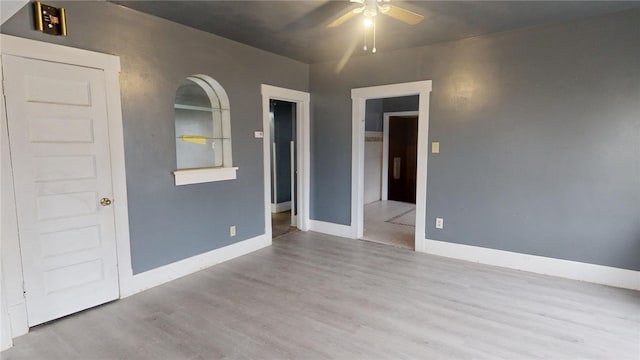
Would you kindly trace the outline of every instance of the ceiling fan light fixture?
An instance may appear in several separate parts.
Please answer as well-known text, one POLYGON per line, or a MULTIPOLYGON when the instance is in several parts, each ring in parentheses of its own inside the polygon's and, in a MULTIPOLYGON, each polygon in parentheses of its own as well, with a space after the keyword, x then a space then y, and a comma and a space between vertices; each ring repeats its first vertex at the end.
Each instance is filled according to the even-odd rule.
POLYGON ((370 27, 372 29, 373 34, 372 38, 373 46, 371 50, 372 54, 377 52, 376 45, 376 25, 375 18, 371 18, 365 17, 365 21, 370 19, 370 25, 365 27, 363 34, 364 34, 364 43, 363 50, 366 51, 368 50, 367 43, 367 33, 370 27))
POLYGON ((379 5, 374 1, 370 1, 365 4, 364 9, 364 16, 369 17, 374 17, 377 15, 378 11, 378 7, 379 5))
POLYGON ((326 26, 330 28, 336 27, 344 23, 357 15, 362 14, 362 22, 364 29, 364 39, 363 50, 368 51, 367 40, 367 32, 372 29, 372 44, 371 53, 377 53, 376 42, 376 18, 379 13, 390 17, 410 25, 416 25, 424 19, 424 16, 403 8, 391 5, 389 0, 348 0, 352 3, 357 3, 362 5, 354 9, 349 10, 326 26))

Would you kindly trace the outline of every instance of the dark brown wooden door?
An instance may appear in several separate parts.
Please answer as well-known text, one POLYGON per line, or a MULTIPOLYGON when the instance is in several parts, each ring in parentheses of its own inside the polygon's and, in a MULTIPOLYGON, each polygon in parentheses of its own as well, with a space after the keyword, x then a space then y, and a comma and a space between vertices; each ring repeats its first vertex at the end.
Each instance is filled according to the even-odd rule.
POLYGON ((390 117, 389 122, 388 193, 388 199, 403 202, 412 203, 416 203, 416 184, 417 162, 417 147, 418 119, 416 115, 411 117, 390 117))

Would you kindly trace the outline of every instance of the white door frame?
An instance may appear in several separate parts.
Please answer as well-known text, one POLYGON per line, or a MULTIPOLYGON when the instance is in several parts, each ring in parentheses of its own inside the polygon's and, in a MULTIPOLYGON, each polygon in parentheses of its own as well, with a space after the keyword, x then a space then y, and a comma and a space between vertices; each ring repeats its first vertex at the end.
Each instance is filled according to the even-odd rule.
MULTIPOLYGON (((118 273, 120 297, 131 295, 134 291, 130 247, 127 192, 126 185, 123 128, 121 106, 119 77, 120 69, 120 59, 116 56, 6 35, 0 33, 1 54, 86 67, 103 70, 105 75, 106 96, 109 138, 109 148, 111 159, 114 217, 118 265, 118 273)), ((22 335, 28 331, 28 327, 25 302, 21 304, 6 304, 7 310, 12 331, 11 337, 22 335)), ((8 239, 2 238, 2 242, 10 245, 3 248, 2 260, 11 257, 20 257, 19 242, 15 239, 8 239)), ((19 277, 22 284, 22 267, 2 270, 4 284, 15 283, 15 277, 19 277), (6 281, 10 276, 13 281, 6 281)), ((6 208, 5 204, 16 201, 11 194, 3 194, 2 203, 2 208, 6 208)), ((2 121, 6 124, 4 95, 6 91, 12 90, 2 88, 2 121)), ((19 292, 22 294, 22 289, 12 288, 7 288, 5 299, 19 292)), ((3 124, 3 140, 7 134, 4 134, 7 125, 3 124)), ((4 224, 12 227, 18 224, 4 224)))
POLYGON ((291 211, 290 216, 290 226, 297 226, 297 214, 295 208, 297 203, 296 198, 296 187, 297 173, 294 166, 296 157, 296 153, 295 153, 297 141, 292 140, 290 143, 290 197, 290 205, 289 207, 291 211))
POLYGON ((262 84, 261 89, 263 108, 263 145, 264 167, 264 193, 265 215, 265 234, 270 239, 272 235, 271 212, 271 166, 270 151, 271 137, 269 124, 270 114, 270 100, 281 100, 296 103, 296 139, 297 165, 298 172, 297 177, 297 228, 303 231, 309 231, 310 158, 310 93, 262 84))
POLYGON ((381 200, 384 201, 388 200, 388 160, 389 152, 388 154, 389 140, 389 123, 390 117, 415 116, 419 115, 419 111, 405 111, 401 112, 383 112, 383 154, 381 176, 382 181, 381 184, 381 200))
POLYGON ((415 251, 425 252, 425 227, 427 184, 426 183, 427 177, 429 109, 429 99, 432 86, 432 80, 411 82, 352 89, 352 161, 351 224, 350 229, 354 238, 362 238, 364 226, 364 152, 365 108, 367 99, 385 98, 415 95, 419 95, 418 128, 418 139, 416 209, 415 241, 414 246, 415 251))

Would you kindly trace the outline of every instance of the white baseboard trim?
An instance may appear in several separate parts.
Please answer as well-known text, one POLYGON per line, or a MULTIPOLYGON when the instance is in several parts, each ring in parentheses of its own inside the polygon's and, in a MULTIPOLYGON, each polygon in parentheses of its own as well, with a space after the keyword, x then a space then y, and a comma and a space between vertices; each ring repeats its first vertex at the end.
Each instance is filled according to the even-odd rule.
POLYGON ((0 352, 8 349, 12 347, 13 345, 13 341, 10 329, 9 330, 9 325, 4 323, 0 325, 1 326, 0 331, 0 352))
POLYGON ((291 201, 286 201, 288 202, 276 203, 277 204, 271 203, 271 212, 274 213, 278 213, 286 211, 291 210, 291 201))
POLYGON ((28 333, 29 329, 28 323, 27 314, 26 302, 21 302, 16 304, 7 306, 7 310, 11 327, 11 337, 14 338, 28 333))
POLYGON ((198 255, 163 266, 158 268, 134 275, 132 279, 132 287, 125 293, 121 292, 121 298, 123 298, 179 278, 215 265, 232 259, 255 251, 271 245, 272 241, 270 237, 263 234, 256 237, 252 238, 198 255))
POLYGON ((351 226, 344 225, 326 222, 315 220, 309 220, 309 230, 330 235, 348 238, 355 238, 353 230, 351 226))
POLYGON ((11 338, 6 338, 4 334, 2 336, 2 340, 0 344, 0 352, 8 349, 14 346, 11 338))
POLYGON ((426 239, 425 253, 490 265, 577 280, 617 287, 636 290, 640 290, 640 271, 636 271, 573 261, 519 253, 473 246, 426 239))
POLYGON ((365 131, 365 139, 370 138, 375 139, 379 139, 381 142, 383 138, 383 132, 381 131, 365 131))
POLYGON ((4 301, 1 306, 3 313, 2 319, 3 323, 0 326, 0 335, 1 339, 0 344, 0 351, 7 350, 13 346, 13 338, 26 334, 29 330, 28 325, 28 321, 26 315, 26 303, 23 302, 12 305, 8 305, 4 301))
POLYGON ((0 341, 0 351, 5 350, 13 346, 11 326, 10 319, 7 306, 6 295, 7 293, 5 289, 4 282, 4 276, 0 275, 0 341))

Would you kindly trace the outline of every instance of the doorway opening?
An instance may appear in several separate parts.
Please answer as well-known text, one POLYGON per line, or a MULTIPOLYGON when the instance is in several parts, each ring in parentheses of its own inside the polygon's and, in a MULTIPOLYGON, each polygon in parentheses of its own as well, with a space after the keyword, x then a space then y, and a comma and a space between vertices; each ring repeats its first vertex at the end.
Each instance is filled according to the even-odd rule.
POLYGON ((272 239, 283 235, 293 230, 309 231, 309 176, 310 172, 309 159, 310 155, 309 142, 309 110, 310 94, 303 92, 266 85, 262 85, 263 113, 263 131, 255 135, 263 137, 264 167, 265 235, 272 239))
POLYGON ((271 144, 270 154, 271 158, 271 209, 272 239, 296 230, 297 221, 296 190, 297 186, 296 171, 296 103, 280 100, 270 100, 270 123, 269 127, 271 144))
MULTIPOLYGON (((377 196, 371 196, 371 190, 379 188, 380 200, 382 206, 383 180, 382 172, 383 161, 380 161, 380 170, 368 171, 365 167, 367 137, 370 141, 372 133, 366 133, 367 104, 368 100, 391 98, 412 97, 417 104, 417 123, 417 138, 415 142, 415 166, 410 168, 406 166, 411 155, 405 150, 404 161, 402 156, 391 156, 387 153, 386 170, 386 198, 389 202, 389 172, 393 176, 394 168, 398 179, 393 180, 404 181, 402 174, 404 168, 405 174, 404 178, 412 178, 411 173, 415 172, 415 186, 408 183, 399 186, 408 191, 410 198, 415 201, 415 208, 411 209, 409 203, 400 202, 408 206, 399 213, 387 218, 383 211, 380 218, 384 224, 407 223, 407 235, 404 245, 417 251, 425 251, 425 237, 427 180, 427 153, 429 114, 429 98, 431 90, 432 81, 421 81, 352 89, 352 174, 351 229, 354 238, 366 240, 365 233, 365 194, 368 201, 375 201, 377 196), (371 177, 379 179, 379 187, 372 186, 364 180, 371 177), (411 219, 415 225, 411 228, 411 219)), ((415 111, 411 114, 394 114, 400 118, 415 117, 415 111)), ((388 113, 388 124, 401 120, 391 120, 392 115, 388 113)), ((383 136, 383 144, 377 144, 380 153, 385 142, 383 136)), ((405 128, 411 128, 411 125, 404 125, 405 128)), ((410 141, 406 139, 398 142, 405 142, 410 141)), ((370 233, 376 233, 375 228, 370 233)))
POLYGON ((402 97, 377 99, 367 99, 366 106, 364 148, 364 227, 362 239, 410 249, 414 249, 417 178, 418 106, 419 97, 415 95, 402 97))

